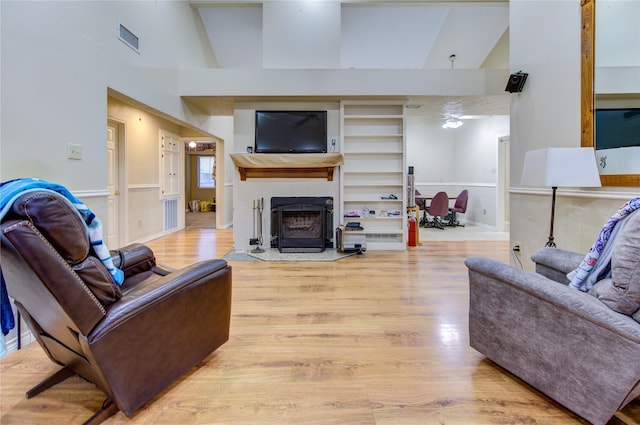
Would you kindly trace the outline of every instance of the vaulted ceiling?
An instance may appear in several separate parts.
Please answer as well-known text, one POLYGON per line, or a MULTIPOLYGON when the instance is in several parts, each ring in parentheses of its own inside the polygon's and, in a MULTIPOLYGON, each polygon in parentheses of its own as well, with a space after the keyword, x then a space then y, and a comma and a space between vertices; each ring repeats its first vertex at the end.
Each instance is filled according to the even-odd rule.
POLYGON ((191 2, 199 12, 219 68, 320 69, 476 69, 485 67, 506 68, 508 64, 508 30, 509 14, 507 1, 492 2, 376 1, 343 2, 333 1, 297 1, 229 2, 211 0, 191 2))
MULTIPOLYGON (((508 68, 509 8, 508 0, 488 2, 484 1, 384 1, 378 0, 330 1, 248 1, 192 0, 191 4, 199 13, 219 68, 241 69, 457 69, 508 68)), ((509 113, 502 95, 480 100, 476 96, 470 100, 470 104, 509 113)), ((465 109, 466 100, 459 96, 455 101, 460 114, 478 114, 479 111, 465 109)), ((449 102, 444 97, 430 98, 428 104, 435 100, 449 102)), ((426 99, 408 99, 415 103, 424 104, 426 99)), ((436 107, 440 115, 443 108, 436 107)))

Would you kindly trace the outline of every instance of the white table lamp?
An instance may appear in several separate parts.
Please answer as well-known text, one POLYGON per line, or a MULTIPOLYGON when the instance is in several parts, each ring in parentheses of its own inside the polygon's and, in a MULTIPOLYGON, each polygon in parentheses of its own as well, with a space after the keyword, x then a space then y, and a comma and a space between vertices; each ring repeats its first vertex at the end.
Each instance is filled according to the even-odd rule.
POLYGON ((552 200, 550 230, 549 238, 545 246, 550 247, 556 247, 553 235, 556 193, 557 187, 601 187, 594 148, 567 148, 561 147, 535 150, 526 152, 522 174, 521 184, 527 186, 544 186, 552 188, 552 200))

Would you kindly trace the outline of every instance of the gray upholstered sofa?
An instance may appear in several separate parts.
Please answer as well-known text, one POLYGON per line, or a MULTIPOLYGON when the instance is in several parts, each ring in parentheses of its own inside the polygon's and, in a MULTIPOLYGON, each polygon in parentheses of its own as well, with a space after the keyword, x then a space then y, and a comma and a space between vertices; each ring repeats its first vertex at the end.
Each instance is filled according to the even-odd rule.
POLYGON ((585 255, 555 248, 542 248, 531 257, 536 264, 536 273, 529 272, 485 258, 469 258, 466 262, 469 272, 470 296, 469 329, 471 346, 499 365, 593 424, 605 424, 616 412, 640 395, 640 302, 640 212, 631 215, 624 229, 616 238, 611 261, 612 277, 598 281, 589 293, 570 288, 566 274, 578 266, 585 255))

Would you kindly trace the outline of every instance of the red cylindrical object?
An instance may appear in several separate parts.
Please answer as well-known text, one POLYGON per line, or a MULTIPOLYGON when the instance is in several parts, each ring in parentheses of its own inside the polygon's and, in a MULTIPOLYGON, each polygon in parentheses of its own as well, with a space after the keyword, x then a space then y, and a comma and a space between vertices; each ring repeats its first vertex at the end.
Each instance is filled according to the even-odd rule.
POLYGON ((417 245, 416 231, 417 233, 417 222, 415 218, 411 216, 408 220, 408 226, 409 230, 408 237, 408 246, 413 247, 417 245))

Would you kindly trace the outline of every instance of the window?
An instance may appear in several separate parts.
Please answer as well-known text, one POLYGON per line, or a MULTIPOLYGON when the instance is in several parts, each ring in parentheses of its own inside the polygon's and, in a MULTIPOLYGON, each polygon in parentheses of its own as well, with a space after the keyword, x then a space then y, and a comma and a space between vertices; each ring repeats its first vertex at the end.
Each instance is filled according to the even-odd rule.
POLYGON ((215 188, 215 156, 198 156, 198 188, 215 188))

